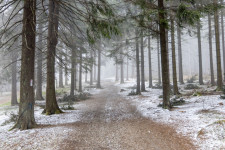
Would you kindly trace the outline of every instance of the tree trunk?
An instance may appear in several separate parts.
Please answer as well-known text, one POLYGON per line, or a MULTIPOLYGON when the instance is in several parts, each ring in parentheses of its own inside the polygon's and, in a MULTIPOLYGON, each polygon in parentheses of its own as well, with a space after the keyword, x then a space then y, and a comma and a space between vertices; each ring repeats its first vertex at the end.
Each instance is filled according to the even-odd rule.
POLYGON ((36 100, 44 100, 44 99, 42 95, 42 66, 43 58, 42 54, 43 46, 43 33, 42 35, 43 29, 43 25, 40 23, 38 26, 38 34, 39 32, 38 38, 38 42, 37 57, 37 85, 36 96, 36 100))
POLYGON ((161 70, 160 57, 160 43, 159 36, 157 36, 157 50, 158 64, 158 84, 161 85, 161 70))
POLYGON ((45 114, 46 112, 46 115, 57 114, 62 112, 59 108, 56 100, 55 87, 55 62, 56 46, 58 42, 58 27, 59 19, 58 21, 59 11, 59 2, 54 0, 49 0, 49 18, 48 31, 47 50, 47 78, 46 97, 46 107, 44 111, 45 114))
POLYGON ((181 30, 179 24, 177 24, 177 33, 178 47, 178 58, 179 72, 179 80, 180 84, 184 84, 183 75, 183 67, 182 52, 181 37, 181 30))
POLYGON ((209 34, 209 47, 210 61, 210 67, 211 79, 211 83, 213 86, 217 83, 215 83, 214 74, 213 59, 212 44, 212 36, 211 21, 211 17, 209 13, 208 15, 208 20, 209 34))
MULTIPOLYGON (((90 85, 93 85, 93 68, 94 64, 92 62, 90 69, 90 85)), ((91 49, 91 60, 93 60, 93 51, 91 49)))
MULTIPOLYGON (((97 88, 101 88, 101 51, 99 48, 98 53, 98 69, 97 82, 97 88)), ((101 43, 100 46, 101 48, 101 43)))
POLYGON ((94 81, 96 81, 96 51, 94 49, 94 81))
POLYGON ((118 65, 116 60, 116 76, 115 81, 119 81, 118 72, 118 65))
POLYGON ((166 31, 165 29, 166 27, 163 21, 165 20, 165 15, 164 11, 165 11, 164 7, 163 0, 158 0, 158 5, 159 9, 158 14, 159 12, 159 16, 160 24, 159 22, 160 39, 161 51, 161 55, 162 73, 162 77, 163 85, 162 83, 163 89, 163 108, 168 109, 171 107, 170 102, 170 87, 169 70, 169 66, 168 53, 168 49, 166 47, 166 31), (160 21, 163 20, 162 22, 160 21))
POLYGON ((151 45, 150 36, 148 36, 148 55, 149 69, 149 88, 152 88, 153 84, 152 83, 152 64, 151 59, 152 61, 151 56, 151 45))
MULTIPOLYGON (((88 69, 87 71, 87 65, 85 65, 85 83, 89 82, 87 80, 88 69)), ((86 60, 87 58, 87 52, 86 54, 86 60)))
MULTIPOLYGON (((79 75, 78 69, 79 70, 78 66, 79 67, 76 61, 75 66, 74 78, 75 82, 74 80, 74 87, 76 91, 77 89, 77 85, 78 81, 77 83, 79 75)), ((77 56, 76 57, 77 59, 77 56)), ((75 58, 75 60, 76 60, 76 59, 75 58)))
POLYGON ((197 27, 197 31, 198 43, 198 47, 199 61, 199 84, 201 85, 205 84, 203 83, 203 79, 202 64, 202 55, 201 40, 201 25, 199 20, 197 27))
POLYGON ((172 55, 172 60, 173 76, 173 91, 174 95, 178 95, 179 94, 177 82, 177 78, 176 63, 176 59, 175 44, 175 38, 174 31, 175 33, 174 28, 174 21, 172 17, 171 19, 171 39, 172 55))
POLYGON ((23 19, 22 40, 22 52, 21 61, 20 92, 20 93, 19 116, 17 122, 13 128, 18 128, 22 130, 33 128, 36 125, 34 115, 34 85, 33 87, 34 79, 34 72, 35 50, 35 36, 36 30, 35 32, 36 26, 36 0, 26 0, 28 1, 24 1, 23 14, 23 19))
MULTIPOLYGON (((215 30, 215 32, 216 46, 216 50, 217 66, 217 86, 218 90, 222 90, 223 86, 222 88, 223 85, 222 78, 221 61, 220 46, 220 42, 219 27, 219 18, 218 11, 217 9, 214 13, 215 30)), ((216 0, 214 0, 214 4, 217 5, 218 3, 218 1, 216 0)))
MULTIPOLYGON (((225 42, 224 33, 224 21, 223 16, 224 18, 223 9, 221 9, 221 21, 222 35, 222 44, 223 58, 223 78, 224 76, 223 80, 225 81, 225 45, 224 40, 225 42)), ((223 0, 220 0, 222 6, 223 3, 223 0)))
POLYGON ((143 35, 143 29, 141 32, 141 90, 142 92, 146 91, 145 88, 145 77, 144 62, 144 50, 143 35))
POLYGON ((65 65, 66 63, 65 68, 65 85, 68 86, 68 70, 67 66, 68 60, 67 53, 67 49, 66 51, 65 54, 66 52, 65 57, 65 65))
POLYGON ((63 84, 63 65, 62 58, 62 54, 59 54, 59 60, 60 58, 59 63, 59 88, 63 88, 64 87, 63 84))
POLYGON ((138 35, 138 31, 136 28, 136 65, 137 79, 137 85, 136 94, 141 94, 140 85, 140 71, 139 66, 140 68, 139 63, 139 46, 138 35))
POLYGON ((82 52, 80 49, 80 57, 79 70, 79 92, 82 92, 82 52))
POLYGON ((70 95, 73 96, 74 96, 75 84, 75 70, 76 70, 75 66, 76 68, 75 64, 76 56, 76 52, 73 48, 72 52, 71 61, 71 80, 70 95))
POLYGON ((126 79, 128 82, 129 78, 129 66, 128 55, 127 58, 127 72, 126 76, 127 75, 126 79))
MULTIPOLYGON (((13 51, 12 54, 12 64, 11 68, 12 74, 12 85, 11 89, 12 87, 11 94, 11 106, 16 105, 18 104, 17 99, 17 57, 18 53, 15 51, 13 51)), ((17 44, 16 46, 18 46, 17 44)))
POLYGON ((122 48, 120 51, 120 64, 121 68, 120 66, 121 72, 120 71, 121 75, 120 78, 121 76, 120 80, 120 84, 123 84, 124 82, 124 62, 122 56, 122 48))

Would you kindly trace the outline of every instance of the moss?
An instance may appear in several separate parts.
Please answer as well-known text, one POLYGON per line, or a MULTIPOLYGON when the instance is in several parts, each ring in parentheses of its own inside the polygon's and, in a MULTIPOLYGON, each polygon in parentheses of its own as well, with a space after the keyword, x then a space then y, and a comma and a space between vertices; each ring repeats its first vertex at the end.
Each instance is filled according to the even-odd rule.
POLYGON ((60 114, 61 112, 58 108, 55 112, 55 114, 60 114))
POLYGON ((222 125, 225 124, 225 120, 219 120, 215 122, 214 123, 214 124, 218 124, 222 125))
POLYGON ((48 111, 44 114, 49 115, 50 115, 52 114, 48 111))

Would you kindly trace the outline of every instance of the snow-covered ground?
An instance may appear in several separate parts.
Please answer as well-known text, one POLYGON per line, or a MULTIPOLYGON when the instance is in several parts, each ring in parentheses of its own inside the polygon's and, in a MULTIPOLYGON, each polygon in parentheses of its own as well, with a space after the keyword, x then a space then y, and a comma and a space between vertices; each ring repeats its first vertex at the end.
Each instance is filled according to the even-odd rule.
MULTIPOLYGON (((5 150, 29 150, 33 149, 37 150, 38 149, 42 150, 53 149, 60 149, 59 144, 60 140, 66 138, 68 134, 72 129, 64 126, 63 124, 73 123, 77 122, 81 120, 80 116, 82 115, 82 111, 81 111, 84 106, 81 102, 76 102, 73 106, 76 110, 63 110, 64 112, 63 114, 46 116, 47 115, 42 114, 43 108, 39 107, 40 105, 44 105, 45 101, 36 101, 35 110, 35 120, 38 125, 41 125, 41 127, 30 130, 22 131, 16 130, 8 131, 13 127, 14 123, 12 122, 4 123, 10 119, 10 114, 18 114, 18 106, 8 106, 0 107, 0 150, 4 149, 5 150), (49 143, 54 142, 56 143, 49 143), (51 140, 48 139, 51 138, 51 140)), ((94 95, 100 92, 100 89, 92 88, 87 88, 83 91, 94 95)), ((64 106, 60 103, 60 107, 64 106)))
POLYGON ((18 109, 17 105, 12 107, 10 106, 0 107, 0 138, 1 140, 0 145, 0 149, 10 150, 14 149, 21 150, 27 149, 25 150, 36 149, 60 149, 57 144, 52 143, 48 143, 54 141, 55 143, 59 142, 59 137, 62 139, 67 136, 71 129, 64 126, 60 126, 60 124, 73 123, 81 120, 80 119, 81 112, 79 108, 83 105, 78 103, 79 104, 74 105, 75 109, 76 110, 62 110, 66 113, 64 113, 60 115, 53 115, 47 116, 41 113, 44 110, 37 106, 35 108, 35 119, 37 123, 37 124, 41 124, 43 127, 38 128, 30 130, 22 131, 15 130, 9 131, 8 130, 12 127, 14 123, 10 123, 6 125, 2 125, 3 123, 9 119, 9 114, 12 113, 17 113, 18 109), (49 141, 48 138, 52 138, 49 141), (23 140, 23 142, 19 141, 23 140))
POLYGON ((195 142, 194 144, 200 148, 198 149, 207 150, 212 150, 225 149, 225 100, 221 99, 219 95, 199 96, 194 96, 184 97, 185 104, 176 107, 170 111, 162 108, 157 105, 162 102, 162 98, 158 97, 163 94, 161 89, 154 89, 146 88, 147 92, 142 92, 142 95, 138 96, 126 96, 132 91, 131 87, 135 87, 135 81, 130 81, 123 84, 115 84, 125 90, 125 91, 119 93, 122 95, 128 100, 132 100, 137 107, 137 109, 142 115, 151 119, 155 121, 170 125, 176 129, 178 133, 180 133, 189 137, 195 142))

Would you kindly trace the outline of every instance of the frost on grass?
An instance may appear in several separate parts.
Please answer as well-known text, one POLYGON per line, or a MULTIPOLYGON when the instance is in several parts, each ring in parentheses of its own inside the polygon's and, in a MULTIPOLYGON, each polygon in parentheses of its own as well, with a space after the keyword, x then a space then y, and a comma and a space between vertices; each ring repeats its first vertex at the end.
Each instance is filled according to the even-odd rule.
MULTIPOLYGON (((20 131, 16 129, 11 131, 7 131, 13 126, 14 123, 12 122, 5 125, 3 123, 7 121, 11 117, 7 114, 12 113, 17 113, 18 109, 17 105, 12 107, 10 106, 4 107, 0 107, 0 138, 1 140, 0 145, 0 149, 4 149, 8 150, 15 149, 21 150, 40 149, 59 149, 58 144, 61 140, 65 139, 68 134, 73 130, 69 128, 62 125, 64 124, 73 123, 79 121, 80 121, 80 116, 81 114, 80 107, 82 107, 82 104, 77 104, 73 107, 77 108, 75 110, 65 111, 64 110, 65 113, 58 115, 53 115, 47 116, 41 113, 44 110, 37 106, 35 108, 35 119, 37 123, 37 124, 42 125, 36 129, 32 129, 24 131, 20 131)), ((43 102, 37 102, 40 104, 43 102)))
MULTIPOLYGON (((136 106, 138 111, 144 116, 149 118, 157 122, 161 122, 162 123, 167 124, 175 128, 178 133, 181 133, 192 138, 195 142, 196 146, 199 146, 199 149, 225 149, 225 110, 224 106, 225 104, 225 100, 221 99, 219 95, 195 96, 184 97, 185 102, 186 103, 180 106, 177 106, 170 111, 157 106, 162 102, 162 98, 159 96, 163 94, 161 89, 154 89, 146 88, 147 92, 142 92, 142 95, 138 96, 126 96, 132 91, 130 88, 135 86, 135 81, 131 81, 123 85, 117 84, 116 85, 121 87, 121 89, 125 89, 125 91, 119 93, 127 99, 133 101, 136 106)), ((207 90, 213 90, 211 89, 207 89, 207 87, 200 87, 207 90)), ((184 86, 181 92, 185 92, 184 86)), ((186 92, 191 92, 187 90, 186 92)))

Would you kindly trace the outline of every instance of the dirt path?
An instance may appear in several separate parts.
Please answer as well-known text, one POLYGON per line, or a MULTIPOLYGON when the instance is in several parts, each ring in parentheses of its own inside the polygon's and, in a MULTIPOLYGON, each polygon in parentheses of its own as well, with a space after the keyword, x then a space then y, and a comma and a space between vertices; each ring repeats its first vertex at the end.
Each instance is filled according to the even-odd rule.
POLYGON ((175 130, 170 127, 156 123, 140 116, 135 107, 128 100, 124 100, 118 93, 119 89, 116 87, 107 83, 106 87, 101 93, 96 95, 92 99, 82 102, 86 104, 81 108, 82 112, 81 119, 82 121, 74 123, 62 125, 68 128, 72 129, 73 132, 69 132, 67 136, 60 143, 60 150, 101 150, 108 149, 119 150, 117 149, 126 150, 191 150, 195 148, 191 142, 186 138, 180 135, 176 134, 175 130))

